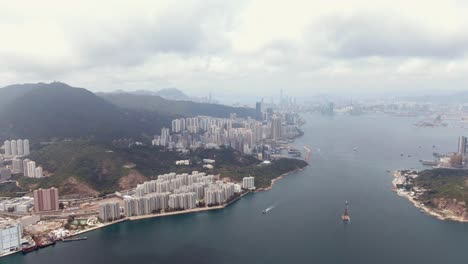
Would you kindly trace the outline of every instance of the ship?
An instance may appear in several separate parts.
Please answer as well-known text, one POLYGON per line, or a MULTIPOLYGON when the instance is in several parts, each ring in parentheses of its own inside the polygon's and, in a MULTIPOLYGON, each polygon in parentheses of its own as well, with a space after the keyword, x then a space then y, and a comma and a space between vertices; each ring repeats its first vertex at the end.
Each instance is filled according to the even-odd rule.
POLYGON ((56 241, 46 241, 48 242, 38 243, 39 248, 43 248, 57 244, 56 243, 56 241))
POLYGON ((350 218, 348 210, 348 201, 346 201, 345 204, 345 209, 344 213, 342 217, 343 222, 346 223, 350 222, 350 218))
POLYGON ((71 242, 76 241, 87 240, 87 237, 77 237, 73 238, 69 237, 71 238, 62 238, 61 241, 64 242, 71 242))
POLYGON ((269 207, 265 209, 262 211, 262 214, 265 214, 270 211, 273 207, 269 207))
POLYGON ((30 252, 34 251, 38 249, 38 246, 34 242, 32 243, 28 243, 28 244, 23 246, 21 252, 24 254, 26 254, 30 252))

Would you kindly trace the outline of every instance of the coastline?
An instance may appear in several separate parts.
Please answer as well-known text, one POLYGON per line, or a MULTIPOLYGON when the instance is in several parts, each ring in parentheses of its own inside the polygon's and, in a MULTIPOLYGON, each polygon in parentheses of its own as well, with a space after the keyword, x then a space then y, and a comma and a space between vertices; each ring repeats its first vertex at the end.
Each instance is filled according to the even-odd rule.
POLYGON ((276 182, 280 180, 284 177, 290 174, 296 173, 303 170, 309 166, 309 165, 306 166, 302 168, 299 168, 289 172, 282 174, 275 178, 271 180, 271 182, 270 186, 257 189, 256 191, 255 189, 255 193, 258 192, 271 190, 276 182))
POLYGON ((176 215, 183 214, 187 214, 206 211, 223 209, 227 207, 240 199, 251 192, 248 191, 243 193, 240 196, 226 204, 217 206, 207 207, 202 207, 185 210, 171 212, 155 214, 142 215, 138 216, 133 216, 125 218, 131 221, 147 219, 152 218, 162 217, 176 215))
MULTIPOLYGON (((246 195, 252 193, 256 193, 262 191, 266 191, 271 190, 273 186, 277 181, 290 174, 296 173, 303 170, 310 165, 304 166, 306 167, 296 169, 292 171, 282 174, 275 178, 271 180, 270 186, 258 189, 254 191, 248 191, 241 194, 240 196, 226 204, 217 206, 197 208, 186 210, 171 212, 156 214, 143 215, 139 216, 126 217, 112 222, 100 224, 86 229, 75 232, 68 237, 75 237, 82 234, 89 232, 98 230, 112 225, 119 224, 126 221, 135 221, 153 218, 169 216, 184 214, 188 214, 207 211, 224 209, 235 202, 239 200, 246 195)), ((16 251, 9 252, 6 254, 0 255, 0 258, 22 252, 21 248, 20 250, 16 251)))
POLYGON ((401 178, 401 171, 397 170, 392 172, 392 175, 396 178, 392 182, 393 186, 392 190, 399 196, 403 197, 407 199, 417 208, 422 212, 433 217, 443 221, 450 221, 461 222, 466 223, 468 220, 462 217, 456 216, 448 210, 443 211, 433 208, 427 206, 422 203, 406 192, 402 192, 397 189, 397 181, 400 176, 401 178))

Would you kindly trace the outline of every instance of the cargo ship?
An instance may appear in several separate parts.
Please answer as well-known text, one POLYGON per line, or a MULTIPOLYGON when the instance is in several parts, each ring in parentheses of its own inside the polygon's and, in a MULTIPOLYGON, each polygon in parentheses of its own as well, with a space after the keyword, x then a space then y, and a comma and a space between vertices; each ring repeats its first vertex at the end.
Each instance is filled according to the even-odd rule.
POLYGON ((342 221, 345 223, 346 223, 350 222, 350 218, 348 210, 348 201, 346 201, 345 204, 345 209, 344 213, 342 217, 342 221))

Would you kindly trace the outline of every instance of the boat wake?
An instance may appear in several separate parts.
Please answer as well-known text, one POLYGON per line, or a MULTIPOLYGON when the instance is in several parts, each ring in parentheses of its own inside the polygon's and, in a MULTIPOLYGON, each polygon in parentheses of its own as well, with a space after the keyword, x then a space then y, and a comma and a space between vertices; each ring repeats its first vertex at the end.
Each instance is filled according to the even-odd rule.
POLYGON ((271 206, 267 208, 262 211, 262 214, 266 214, 267 213, 271 210, 275 208, 275 206, 271 206))

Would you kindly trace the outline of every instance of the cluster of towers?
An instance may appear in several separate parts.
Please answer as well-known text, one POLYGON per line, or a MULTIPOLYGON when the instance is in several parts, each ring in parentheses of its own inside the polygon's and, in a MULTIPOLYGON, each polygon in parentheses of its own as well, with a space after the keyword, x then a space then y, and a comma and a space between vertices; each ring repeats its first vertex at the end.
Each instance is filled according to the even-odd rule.
POLYGON ((17 140, 10 140, 12 141, 7 140, 4 142, 5 156, 26 156, 30 154, 30 150, 29 141, 28 139, 21 140, 23 139, 19 139, 17 140))

